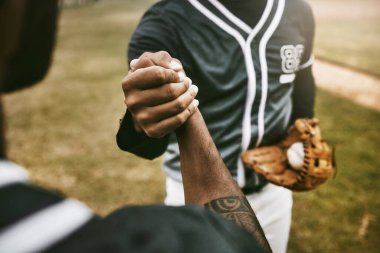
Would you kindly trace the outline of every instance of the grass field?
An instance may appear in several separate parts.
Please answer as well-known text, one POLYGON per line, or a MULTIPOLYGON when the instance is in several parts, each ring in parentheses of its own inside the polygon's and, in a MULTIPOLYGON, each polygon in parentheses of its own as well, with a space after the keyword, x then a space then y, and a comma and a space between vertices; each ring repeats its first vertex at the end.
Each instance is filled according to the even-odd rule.
POLYGON ((319 58, 334 62, 343 65, 352 67, 359 70, 380 76, 380 42, 380 1, 376 0, 364 0, 360 1, 354 0, 347 0, 343 1, 335 0, 309 0, 313 7, 317 23, 315 43, 315 55, 319 58))
POLYGON ((115 136, 120 119, 123 115, 125 109, 121 87, 121 80, 127 72, 125 54, 128 38, 141 13, 141 9, 137 9, 136 1, 129 1, 127 6, 126 1, 107 1, 107 5, 97 5, 75 9, 67 9, 62 13, 57 47, 53 66, 47 79, 40 85, 5 98, 5 105, 8 116, 9 126, 8 139, 12 140, 9 149, 11 158, 30 169, 32 178, 38 183, 48 187, 58 188, 71 197, 79 198, 101 214, 105 214, 125 203, 130 204, 160 202, 164 196, 163 175, 159 168, 159 161, 152 162, 138 159, 121 151, 116 147, 115 136))
POLYGON ((380 159, 378 155, 380 148, 380 134, 378 130, 380 125, 380 114, 360 107, 348 101, 333 96, 324 92, 318 91, 316 113, 321 120, 326 139, 330 142, 335 144, 338 164, 338 173, 336 178, 315 191, 308 193, 294 194, 293 224, 290 242, 290 252, 379 252, 378 241, 380 234, 380 186, 378 182, 380 178, 380 159))
MULTIPOLYGON (((161 160, 147 161, 117 150, 115 138, 119 120, 125 111, 120 83, 127 70, 125 60, 125 51, 128 39, 140 16, 143 8, 149 5, 150 1, 112 1, 108 0, 104 3, 82 8, 65 10, 61 17, 57 48, 54 59, 54 64, 47 79, 40 85, 16 94, 6 96, 4 100, 8 117, 8 137, 10 141, 9 150, 11 159, 28 168, 31 173, 32 180, 41 185, 62 191, 70 197, 82 200, 100 214, 104 215, 124 204, 160 203, 164 196, 164 177, 159 167, 161 160)), ((380 234, 380 158, 378 154, 380 150, 380 114, 363 108, 319 90, 317 101, 317 115, 321 120, 326 139, 336 145, 339 170, 337 177, 319 189, 309 193, 295 194, 293 220, 289 249, 289 253, 318 252, 379 252, 378 241, 380 234)), ((371 58, 374 54, 367 54, 367 58, 371 58)))

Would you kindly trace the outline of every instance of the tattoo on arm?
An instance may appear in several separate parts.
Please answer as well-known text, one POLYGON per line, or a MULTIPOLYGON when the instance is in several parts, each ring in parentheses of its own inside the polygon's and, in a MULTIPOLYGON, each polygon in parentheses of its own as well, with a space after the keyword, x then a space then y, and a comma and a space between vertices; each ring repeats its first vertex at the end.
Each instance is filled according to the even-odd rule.
POLYGON ((239 225, 245 229, 253 236, 266 252, 271 252, 270 248, 259 223, 254 213, 245 197, 239 196, 229 196, 213 200, 210 202, 205 204, 205 208, 212 212, 221 214, 225 218, 234 222, 239 225))

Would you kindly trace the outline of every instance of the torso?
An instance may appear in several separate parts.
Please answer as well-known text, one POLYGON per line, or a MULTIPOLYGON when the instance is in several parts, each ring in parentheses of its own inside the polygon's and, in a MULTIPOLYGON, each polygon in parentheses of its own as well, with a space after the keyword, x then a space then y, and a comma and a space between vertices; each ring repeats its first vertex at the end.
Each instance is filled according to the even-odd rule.
MULTIPOLYGON (((225 162, 235 177, 237 173, 238 162, 241 151, 253 146, 273 144, 283 137, 289 124, 292 102, 291 97, 293 81, 298 67, 301 63, 302 52, 307 40, 302 27, 302 19, 297 15, 293 6, 296 1, 275 0, 261 1, 240 1, 232 8, 233 0, 221 1, 227 6, 221 7, 216 1, 196 0, 187 1, 163 1, 165 16, 173 26, 180 44, 173 55, 181 60, 187 74, 200 89, 197 97, 200 102, 200 108, 210 132, 225 162), (252 20, 247 13, 252 11, 252 20), (251 2, 250 9, 245 5, 251 2)), ((172 168, 179 169, 178 147, 171 143, 165 156, 165 166, 168 171, 172 168)))

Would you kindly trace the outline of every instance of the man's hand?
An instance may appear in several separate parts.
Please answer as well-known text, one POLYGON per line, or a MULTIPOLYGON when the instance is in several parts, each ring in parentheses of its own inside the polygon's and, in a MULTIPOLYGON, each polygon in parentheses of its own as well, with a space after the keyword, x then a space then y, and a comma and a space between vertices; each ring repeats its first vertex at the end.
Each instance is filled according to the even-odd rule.
POLYGON ((134 122, 134 126, 137 131, 145 133, 148 136, 154 138, 160 138, 172 132, 184 123, 195 111, 198 105, 198 101, 194 99, 198 91, 197 86, 193 85, 191 80, 187 78, 179 61, 173 58, 167 52, 159 52, 155 53, 145 53, 138 59, 131 61, 131 71, 124 79, 122 83, 127 109, 131 112, 134 122))

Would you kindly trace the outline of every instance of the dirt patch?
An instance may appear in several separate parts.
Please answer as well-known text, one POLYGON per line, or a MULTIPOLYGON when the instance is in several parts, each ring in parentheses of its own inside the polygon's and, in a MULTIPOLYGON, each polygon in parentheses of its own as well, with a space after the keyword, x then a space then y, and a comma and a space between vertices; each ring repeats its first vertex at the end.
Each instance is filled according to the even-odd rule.
POLYGON ((337 95, 351 100, 356 103, 380 112, 380 78, 359 72, 326 62, 320 60, 316 60, 313 69, 315 79, 318 87, 333 93, 337 95))

